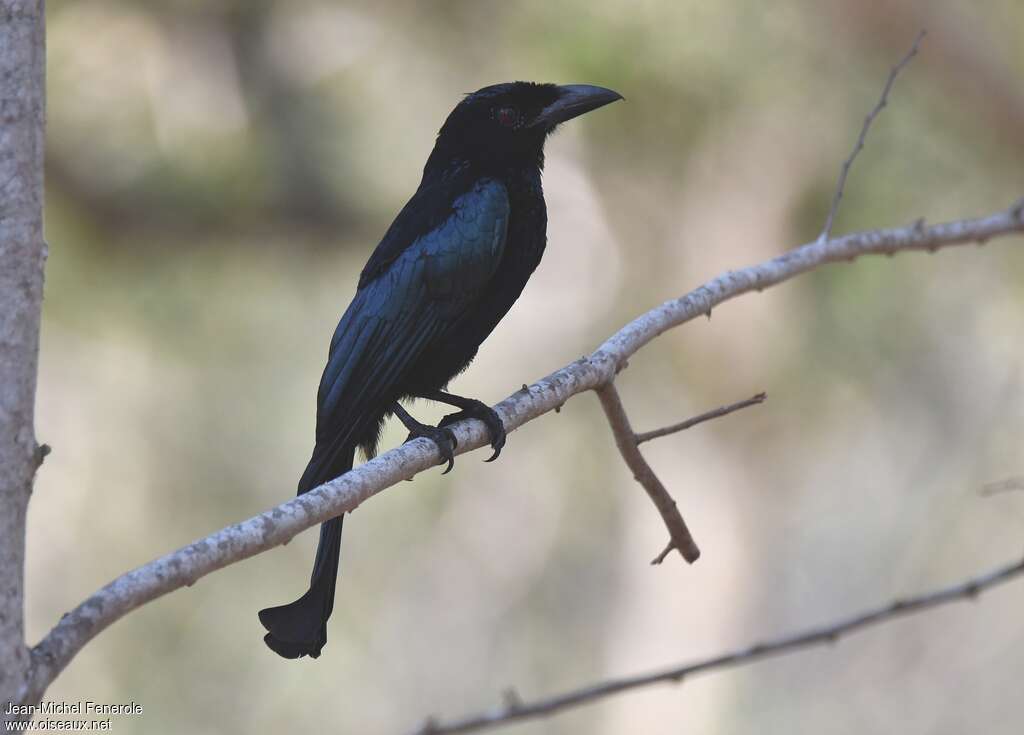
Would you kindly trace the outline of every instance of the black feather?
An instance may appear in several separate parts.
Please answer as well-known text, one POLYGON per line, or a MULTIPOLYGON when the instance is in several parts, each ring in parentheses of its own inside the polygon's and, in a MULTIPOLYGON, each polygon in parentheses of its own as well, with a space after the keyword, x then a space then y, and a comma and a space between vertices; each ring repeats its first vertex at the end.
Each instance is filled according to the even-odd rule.
MULTIPOLYGON (((470 363, 477 350, 519 296, 545 250, 546 210, 541 184, 544 139, 558 123, 619 98, 617 94, 600 88, 515 82, 487 87, 466 97, 445 120, 418 189, 399 214, 361 272, 356 294, 336 328, 318 393, 316 443, 297 490, 301 494, 352 469, 356 447, 373 457, 383 422, 398 400, 419 396, 452 401, 460 407, 480 404, 456 397, 438 398, 440 390, 470 363)), ((318 656, 326 641, 326 624, 333 607, 342 525, 341 516, 323 524, 309 590, 293 603, 260 611, 268 646, 283 657, 318 656)))

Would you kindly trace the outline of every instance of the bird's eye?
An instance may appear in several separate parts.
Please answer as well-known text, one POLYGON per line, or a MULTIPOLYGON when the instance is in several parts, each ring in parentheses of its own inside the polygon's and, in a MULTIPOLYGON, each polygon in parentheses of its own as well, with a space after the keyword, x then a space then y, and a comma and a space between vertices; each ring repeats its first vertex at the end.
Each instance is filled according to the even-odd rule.
POLYGON ((494 114, 498 122, 503 126, 511 128, 516 126, 519 120, 519 115, 517 109, 510 107, 504 107, 496 110, 494 114))

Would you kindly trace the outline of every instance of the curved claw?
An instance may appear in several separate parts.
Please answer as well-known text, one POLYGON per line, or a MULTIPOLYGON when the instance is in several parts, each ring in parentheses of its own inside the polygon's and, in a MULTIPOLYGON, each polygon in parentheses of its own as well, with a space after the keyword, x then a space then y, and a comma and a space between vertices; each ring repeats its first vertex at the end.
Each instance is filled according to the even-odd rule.
POLYGON ((442 474, 446 474, 454 468, 454 453, 458 443, 454 433, 449 429, 442 427, 436 427, 423 426, 410 433, 406 441, 411 441, 418 438, 426 438, 433 442, 441 455, 441 464, 448 463, 442 474))
POLYGON ((442 462, 447 461, 447 466, 442 475, 449 473, 454 468, 454 452, 457 447, 457 440, 454 434, 450 429, 438 427, 437 432, 444 438, 440 441, 435 437, 430 437, 437 446, 442 458, 442 462))
POLYGON ((500 428, 500 432, 492 432, 492 437, 491 446, 494 451, 490 457, 484 462, 491 462, 499 458, 506 441, 506 433, 503 425, 499 420, 498 424, 500 428))
POLYGON ((490 445, 494 451, 491 456, 484 462, 492 462, 498 458, 506 442, 506 431, 503 423, 495 411, 485 404, 477 402, 472 408, 460 411, 456 413, 447 415, 440 422, 439 426, 444 427, 465 419, 473 418, 481 421, 487 428, 491 438, 490 445))

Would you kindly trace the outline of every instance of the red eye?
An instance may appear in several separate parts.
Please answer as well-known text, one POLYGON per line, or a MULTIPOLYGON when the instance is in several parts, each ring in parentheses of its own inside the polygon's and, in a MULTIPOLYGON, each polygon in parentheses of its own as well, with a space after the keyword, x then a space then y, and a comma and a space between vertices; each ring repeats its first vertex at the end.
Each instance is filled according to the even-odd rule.
POLYGON ((506 127, 514 127, 518 120, 518 112, 513 108, 507 107, 498 109, 495 114, 497 119, 500 124, 506 127))

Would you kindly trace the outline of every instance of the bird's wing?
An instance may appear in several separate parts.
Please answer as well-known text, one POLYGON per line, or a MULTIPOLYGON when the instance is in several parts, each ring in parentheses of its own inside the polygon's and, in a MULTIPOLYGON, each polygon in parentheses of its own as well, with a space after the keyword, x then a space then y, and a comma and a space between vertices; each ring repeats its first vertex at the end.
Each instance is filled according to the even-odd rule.
POLYGON ((423 183, 401 210, 368 260, 360 275, 358 287, 362 288, 380 275, 408 248, 420 238, 441 226, 454 213, 454 203, 460 195, 474 188, 475 182, 467 169, 459 169, 449 176, 423 183))
MULTIPOLYGON (((320 457, 329 466, 342 446, 351 443, 350 435, 363 416, 393 399, 388 395, 434 339, 441 335, 472 304, 495 271, 504 250, 509 212, 508 195, 502 183, 484 178, 454 200, 449 215, 433 229, 415 238, 374 277, 361 285, 337 327, 318 394, 317 445, 311 465, 320 457)), ((314 476, 324 474, 312 468, 314 476)))

